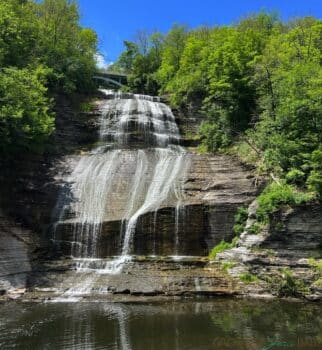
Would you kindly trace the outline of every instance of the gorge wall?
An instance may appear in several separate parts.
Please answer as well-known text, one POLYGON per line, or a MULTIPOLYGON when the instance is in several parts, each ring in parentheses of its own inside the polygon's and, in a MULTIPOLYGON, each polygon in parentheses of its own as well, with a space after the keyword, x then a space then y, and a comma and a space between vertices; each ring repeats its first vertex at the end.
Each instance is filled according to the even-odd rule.
MULTIPOLYGON (((131 221, 131 217, 137 215, 131 254, 150 255, 207 255, 214 245, 223 239, 229 240, 233 237, 232 229, 234 217, 237 207, 251 201, 259 190, 252 173, 235 160, 224 156, 203 156, 185 151, 180 145, 180 137, 172 114, 167 106, 147 96, 126 94, 106 95, 107 102, 100 102, 99 108, 102 114, 100 125, 98 145, 88 152, 69 157, 65 160, 66 167, 70 169, 70 178, 62 205, 71 200, 71 204, 58 220, 55 229, 55 239, 65 254, 71 251, 78 235, 76 225, 83 231, 81 241, 75 244, 85 245, 89 235, 94 234, 97 241, 96 257, 119 255, 122 249, 122 227, 131 221), (97 229, 92 227, 96 222, 101 224, 97 233, 85 233, 97 229), (73 203, 73 192, 81 199, 73 203)), ((57 212, 62 213, 62 207, 57 212)))
MULTIPOLYGON (((230 278, 222 271, 221 263, 209 263, 206 257, 211 249, 222 240, 230 241, 233 237, 234 216, 238 207, 249 205, 260 191, 262 184, 255 176, 252 170, 230 156, 222 155, 200 155, 190 149, 181 153, 180 143, 188 143, 184 140, 176 142, 177 130, 172 130, 165 140, 176 145, 164 159, 171 171, 163 177, 166 184, 180 156, 184 155, 183 165, 190 163, 180 180, 180 195, 168 191, 165 200, 143 210, 137 218, 130 253, 137 255, 132 264, 125 267, 124 274, 97 278, 90 288, 106 288, 115 294, 151 295, 216 294, 242 294, 248 287, 243 286, 235 276, 249 270, 248 260, 260 258, 251 255, 252 249, 242 248, 250 238, 242 238, 241 245, 222 256, 223 261, 237 260, 240 264, 232 272, 230 278), (163 256, 189 256, 179 263, 163 256)), ((75 248, 75 225, 79 224, 81 209, 74 204, 71 189, 75 182, 73 172, 82 159, 92 160, 93 150, 106 147, 111 140, 111 129, 118 138, 113 122, 122 116, 120 112, 107 114, 104 139, 97 142, 98 135, 102 133, 102 110, 111 97, 102 94, 93 112, 83 113, 76 110, 63 98, 57 108, 57 125, 50 152, 40 156, 19 157, 12 163, 3 163, 1 171, 0 205, 2 209, 0 219, 0 244, 2 251, 0 271, 1 289, 4 293, 9 289, 26 288, 33 291, 37 288, 76 288, 61 276, 72 274, 75 263, 61 258, 69 257, 75 248)), ((154 172, 149 170, 156 153, 150 150, 139 153, 139 149, 146 149, 146 142, 152 142, 146 129, 137 129, 137 124, 130 120, 137 113, 137 109, 127 112, 130 117, 125 124, 130 131, 127 135, 132 147, 122 146, 122 154, 117 153, 117 171, 111 171, 105 179, 113 181, 113 189, 106 198, 109 203, 108 211, 104 209, 95 247, 95 257, 102 259, 121 254, 125 236, 119 233, 124 229, 123 208, 129 208, 129 186, 134 189, 145 181, 132 182, 139 169, 148 177, 154 172), (146 164, 144 158, 138 158, 137 154, 150 159, 146 164)), ((288 252, 290 257, 299 253, 299 259, 304 257, 300 246, 310 246, 307 257, 317 252, 321 237, 320 206, 312 210, 308 208, 294 212, 282 229, 268 232, 264 241, 258 246, 252 241, 258 249, 288 252)), ((193 128, 190 117, 186 119, 182 115, 178 123, 181 130, 193 128)), ((173 122, 167 109, 160 114, 171 126, 173 122)), ((127 100, 134 98, 129 95, 118 98, 127 100)), ((153 117, 149 112, 144 111, 149 119, 153 117)), ((262 294, 270 289, 261 288, 262 294)), ((79 253, 80 258, 87 256, 79 253)), ((86 228, 86 219, 82 225, 86 228)), ((285 260, 284 265, 290 262, 285 260)))

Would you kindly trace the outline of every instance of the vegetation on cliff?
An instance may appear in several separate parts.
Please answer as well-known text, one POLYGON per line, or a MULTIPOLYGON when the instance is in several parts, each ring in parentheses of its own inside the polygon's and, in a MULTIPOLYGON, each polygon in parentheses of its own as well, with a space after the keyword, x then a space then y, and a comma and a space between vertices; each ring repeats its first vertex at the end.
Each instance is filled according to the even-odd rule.
POLYGON ((59 93, 69 94, 75 92, 88 93, 94 88, 92 77, 95 70, 95 57, 97 42, 96 34, 90 29, 81 27, 79 23, 79 13, 76 1, 62 0, 44 0, 40 2, 24 0, 8 0, 0 2, 0 154, 9 154, 17 151, 40 150, 46 139, 52 132, 54 128, 54 115, 51 110, 54 101, 49 97, 59 93))
POLYGON ((230 150, 236 152, 246 160, 256 164, 260 171, 270 175, 280 187, 281 193, 294 193, 291 203, 299 190, 311 193, 307 198, 322 197, 322 150, 321 146, 322 124, 322 72, 321 68, 322 28, 322 21, 311 17, 298 18, 285 23, 275 14, 262 13, 250 16, 231 26, 204 27, 192 30, 176 25, 165 36, 155 33, 150 37, 141 33, 138 42, 126 42, 126 50, 114 67, 130 73, 129 88, 138 92, 163 94, 169 97, 172 105, 188 113, 199 115, 201 123, 199 131, 202 149, 209 152, 225 151, 230 150))

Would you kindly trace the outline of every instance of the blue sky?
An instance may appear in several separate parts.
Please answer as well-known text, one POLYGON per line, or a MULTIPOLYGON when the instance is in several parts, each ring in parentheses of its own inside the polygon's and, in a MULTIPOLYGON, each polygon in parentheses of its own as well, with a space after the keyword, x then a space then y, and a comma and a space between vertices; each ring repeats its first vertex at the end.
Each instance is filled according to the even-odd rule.
POLYGON ((262 9, 271 10, 278 10, 283 19, 287 19, 295 16, 312 15, 322 19, 322 0, 161 0, 83 0, 79 0, 81 16, 83 25, 91 27, 98 33, 99 39, 99 48, 106 62, 115 61, 123 48, 123 40, 130 40, 135 38, 135 33, 140 30, 148 30, 148 31, 159 30, 165 33, 174 23, 185 24, 189 27, 195 27, 200 25, 229 24, 250 13, 257 12, 262 9))

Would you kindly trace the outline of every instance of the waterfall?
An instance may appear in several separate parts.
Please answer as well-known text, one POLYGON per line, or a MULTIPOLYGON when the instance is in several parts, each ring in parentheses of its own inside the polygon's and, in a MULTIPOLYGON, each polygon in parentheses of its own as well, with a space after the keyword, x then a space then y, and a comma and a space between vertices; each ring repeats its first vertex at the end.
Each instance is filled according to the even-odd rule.
POLYGON ((184 148, 179 145, 180 137, 177 124, 170 108, 161 102, 159 98, 148 96, 102 90, 106 95, 106 100, 101 107, 99 120, 100 126, 98 144, 87 154, 81 155, 77 164, 67 180, 70 185, 73 199, 68 206, 64 205, 64 213, 59 215, 61 223, 71 223, 73 228, 71 254, 75 258, 84 260, 79 266, 84 267, 84 261, 89 260, 93 265, 93 258, 98 258, 98 242, 105 222, 121 221, 121 228, 122 246, 120 250, 120 256, 105 265, 105 270, 109 272, 118 271, 123 262, 130 258, 132 251, 132 243, 139 218, 144 214, 150 212, 154 213, 154 225, 156 226, 157 211, 164 206, 175 207, 175 242, 178 242, 179 211, 184 197, 182 189, 182 184, 189 166, 189 157, 184 148))
MULTIPOLYGON (((158 160, 155 167, 152 180, 146 194, 145 199, 142 205, 129 219, 127 223, 122 251, 122 255, 127 255, 129 252, 130 246, 130 240, 135 229, 136 223, 140 215, 149 211, 156 211, 167 198, 172 190, 177 196, 180 191, 178 191, 176 180, 184 166, 184 152, 178 153, 172 150, 162 149, 157 149, 158 156, 158 160)), ((176 198, 180 201, 180 196, 176 198)))

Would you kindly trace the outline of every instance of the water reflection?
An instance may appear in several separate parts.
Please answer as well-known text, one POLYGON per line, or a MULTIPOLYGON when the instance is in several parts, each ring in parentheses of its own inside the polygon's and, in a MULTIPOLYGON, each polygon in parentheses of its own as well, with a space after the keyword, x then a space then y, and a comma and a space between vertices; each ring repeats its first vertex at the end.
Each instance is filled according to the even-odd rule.
POLYGON ((217 300, 196 302, 189 301, 181 302, 145 304, 78 303, 34 304, 0 304, 0 349, 74 349, 147 350, 187 350, 191 349, 202 350, 206 349, 227 350, 236 349, 240 350, 297 349, 313 350, 322 348, 322 318, 320 305, 274 301, 217 300))

